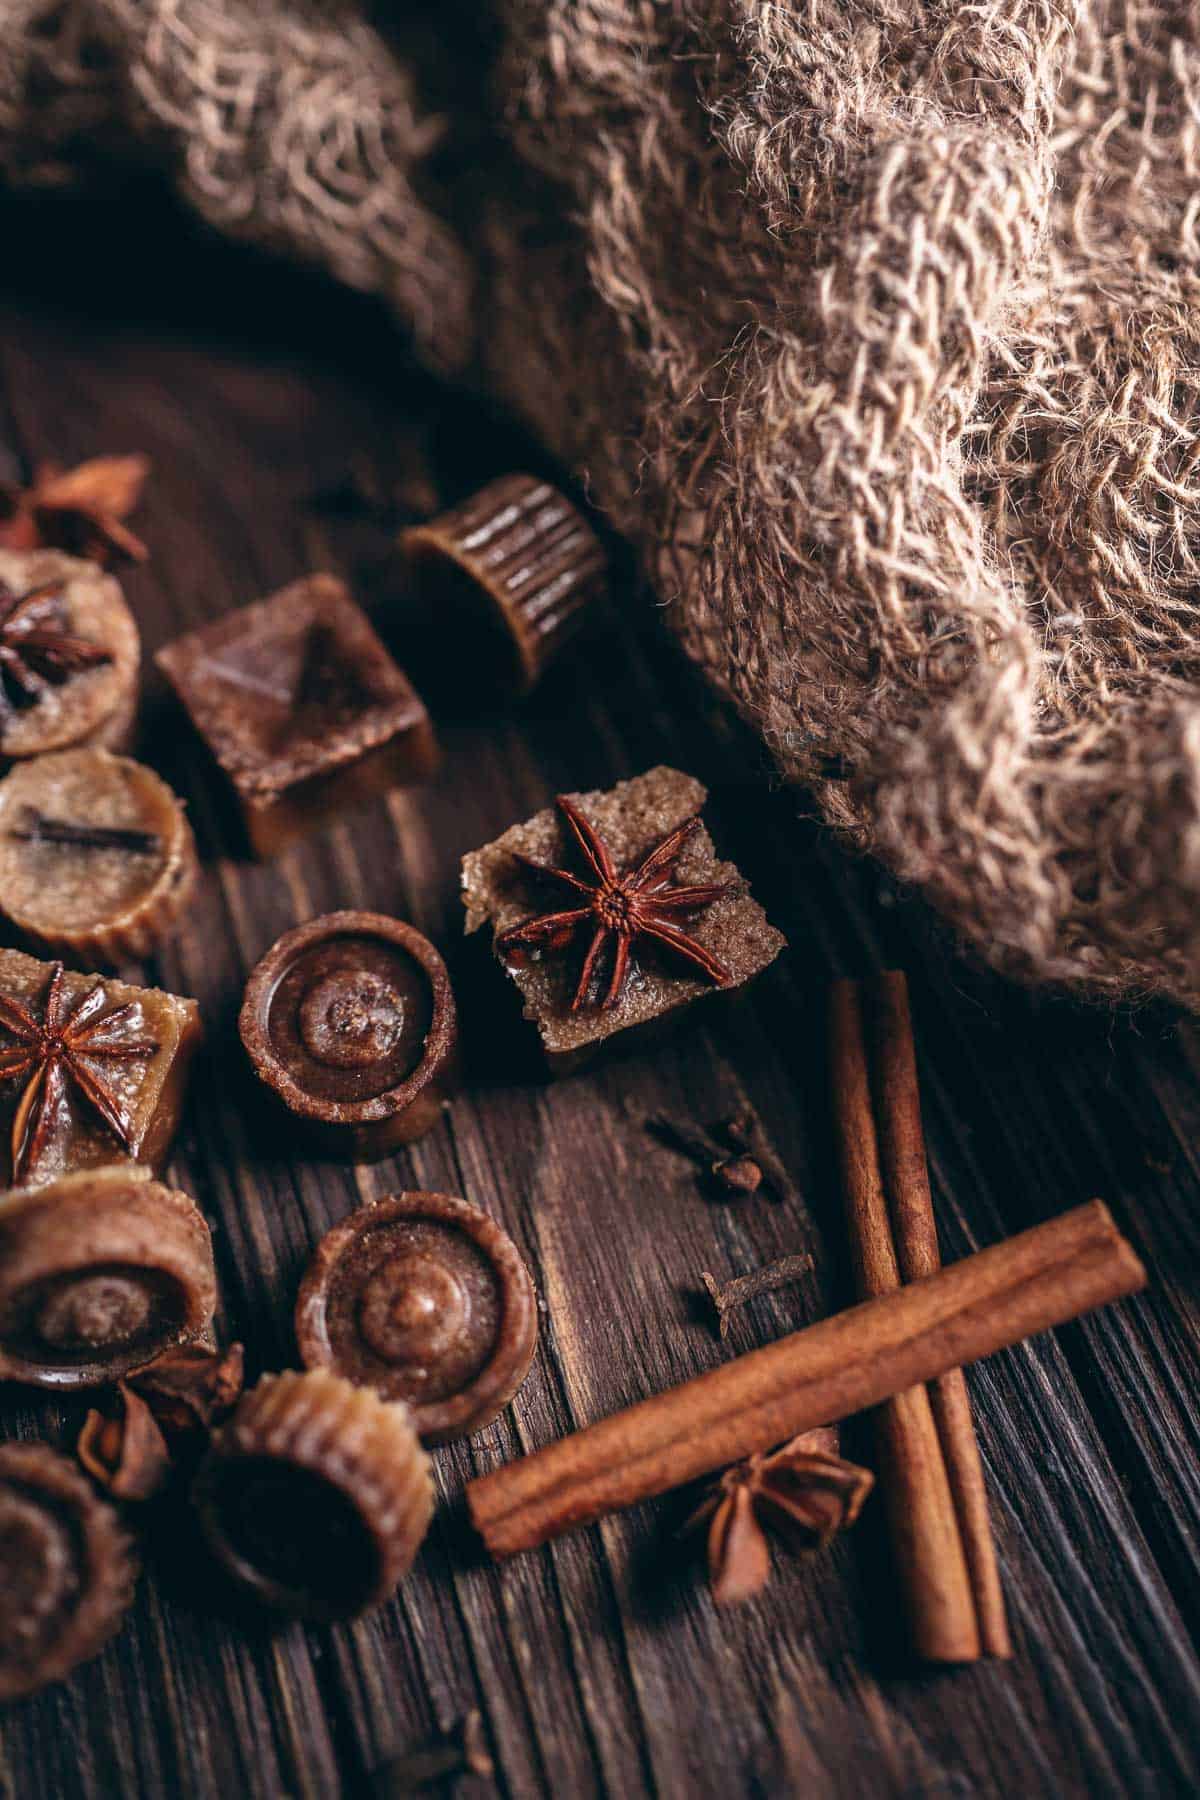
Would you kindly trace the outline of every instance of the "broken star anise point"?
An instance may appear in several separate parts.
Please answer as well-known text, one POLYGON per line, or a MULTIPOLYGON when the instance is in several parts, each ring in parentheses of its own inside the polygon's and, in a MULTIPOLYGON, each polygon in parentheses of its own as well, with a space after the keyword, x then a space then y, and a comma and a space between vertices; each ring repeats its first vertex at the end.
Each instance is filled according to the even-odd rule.
POLYGON ((836 1431, 821 1427, 796 1437, 773 1452, 755 1454, 723 1472, 684 1529, 708 1525, 707 1552, 714 1601, 720 1605, 735 1604, 758 1593, 769 1577, 770 1557, 765 1528, 769 1527, 795 1549, 819 1549, 854 1523, 875 1482, 871 1472, 840 1457, 836 1431))
POLYGON ((203 1345, 178 1346, 163 1352, 152 1362, 132 1371, 126 1378, 128 1386, 146 1400, 161 1428, 172 1437, 208 1430, 232 1410, 241 1395, 244 1382, 244 1347, 236 1342, 222 1352, 203 1345))
POLYGON ((13 1117, 11 1148, 13 1182, 19 1185, 36 1165, 66 1105, 69 1090, 72 1086, 108 1129, 126 1154, 132 1154, 131 1122, 106 1077, 90 1065, 97 1062, 148 1059, 158 1053, 159 1045, 152 1040, 113 1039, 111 1031, 131 1017, 137 1005, 133 1001, 102 1013, 107 994, 102 980, 68 1007, 63 996, 64 965, 58 961, 51 966, 41 1020, 12 996, 0 995, 0 1026, 18 1041, 0 1051, 0 1081, 28 1076, 13 1117))
POLYGON ((634 946, 643 939, 668 950, 719 987, 733 979, 725 964, 677 923, 701 911, 730 890, 731 882, 675 886, 676 867, 688 840, 700 823, 699 814, 692 815, 650 848, 633 868, 620 871, 600 834, 570 798, 559 795, 557 805, 588 867, 582 876, 513 851, 514 858, 536 876, 556 881, 570 889, 577 904, 562 910, 538 914, 498 934, 497 947, 501 955, 518 964, 534 952, 564 950, 582 927, 590 926, 592 933, 570 1008, 577 1012, 587 1005, 602 959, 611 952, 611 967, 600 1010, 616 1006, 624 990, 634 946))
POLYGON ((147 1402, 122 1381, 117 1384, 117 1411, 109 1415, 94 1408, 88 1413, 75 1449, 79 1461, 91 1477, 115 1498, 134 1501, 148 1500, 161 1490, 169 1476, 171 1460, 166 1440, 147 1402))
POLYGON ((145 455, 132 454, 95 457, 67 471, 50 462, 37 465, 31 485, 25 488, 14 482, 0 483, 0 546, 13 549, 55 548, 105 565, 118 556, 141 562, 148 554, 145 546, 122 521, 137 507, 150 466, 145 455))
POLYGON ((76 1447, 77 1458, 94 1480, 118 1500, 146 1501, 159 1493, 178 1470, 186 1471, 203 1452, 216 1425, 230 1413, 243 1392, 244 1347, 237 1342, 223 1352, 201 1344, 173 1347, 118 1381, 110 1411, 89 1410, 76 1447))

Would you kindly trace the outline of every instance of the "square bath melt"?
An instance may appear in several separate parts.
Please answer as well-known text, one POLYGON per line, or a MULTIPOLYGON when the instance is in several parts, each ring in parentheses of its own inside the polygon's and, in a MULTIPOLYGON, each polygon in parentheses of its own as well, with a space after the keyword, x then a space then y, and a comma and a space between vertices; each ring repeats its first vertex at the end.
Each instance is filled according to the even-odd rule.
POLYGON ((785 946, 735 866, 720 861, 700 815, 708 793, 699 780, 662 765, 609 790, 570 795, 463 859, 462 881, 468 933, 491 923, 495 955, 522 994, 525 1016, 537 1025, 550 1066, 560 1073, 578 1065, 607 1042, 665 1019, 679 1009, 723 989, 740 986, 767 967, 785 946))
POLYGON ((268 857, 328 819, 388 790, 425 779, 437 765, 436 742, 426 707, 341 582, 327 575, 312 575, 254 604, 228 614, 161 649, 155 658, 238 797, 250 843, 257 856, 268 857))
POLYGON ((0 1187, 38 1185, 76 1171, 132 1159, 158 1172, 164 1164, 180 1118, 189 1064, 202 1035, 199 1008, 193 999, 74 971, 6 948, 0 954, 0 1187))

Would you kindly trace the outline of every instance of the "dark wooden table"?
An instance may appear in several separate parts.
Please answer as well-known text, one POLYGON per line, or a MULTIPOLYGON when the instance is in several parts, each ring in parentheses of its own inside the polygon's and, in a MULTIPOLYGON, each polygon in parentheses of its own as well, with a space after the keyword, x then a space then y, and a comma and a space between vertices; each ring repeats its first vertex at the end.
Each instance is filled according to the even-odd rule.
MULTIPOLYGON (((625 583, 616 627, 511 716, 444 721, 442 774, 262 866, 237 861, 232 816, 204 760, 148 681, 144 753, 188 796, 206 862, 202 889, 183 935, 142 975, 200 1000, 209 1035, 171 1175, 197 1197, 214 1227, 226 1335, 244 1339, 252 1374, 292 1363, 291 1304, 311 1246, 359 1200, 406 1186, 460 1191, 497 1213, 527 1254, 544 1301, 540 1353, 516 1404, 480 1437, 435 1452, 442 1509, 415 1570, 389 1606, 348 1628, 314 1629, 213 1615, 186 1520, 153 1530, 137 1607, 122 1637, 67 1684, 6 1712, 0 1725, 2 1795, 324 1796, 365 1791, 370 1770, 478 1705, 504 1793, 521 1796, 1160 1794, 1195 1791, 1200 1773, 1197 1244, 1200 1231, 1200 1041, 1194 1023, 1157 1012, 1123 1018, 1012 990, 957 959, 924 908, 818 831, 682 666, 651 608, 625 583), (473 1551, 453 1503, 469 1476, 845 1303, 850 1287, 825 1096, 823 997, 828 977, 885 963, 910 969, 942 1247, 950 1259, 1099 1193, 1110 1201, 1153 1273, 1146 1296, 991 1360, 970 1374, 1016 1645, 1012 1665, 924 1673, 907 1659, 878 1505, 828 1555, 804 1561, 781 1556, 762 1600, 718 1615, 671 1499, 497 1568, 473 1551), (666 1046, 554 1086, 541 1081, 515 1006, 498 1004, 494 972, 461 934, 458 858, 562 789, 604 785, 664 760, 709 782, 717 843, 745 868, 792 949, 745 997, 702 1013, 666 1046), (233 1025, 245 973, 282 928, 345 904, 411 918, 446 950, 459 993, 470 1063, 462 1097, 435 1133, 392 1160, 364 1170, 306 1159, 248 1089, 233 1025), (655 1107, 700 1122, 751 1105, 797 1176, 803 1207, 706 1199, 685 1162, 646 1138, 641 1117, 655 1107), (703 1269, 724 1277, 806 1247, 817 1259, 812 1285, 756 1302, 720 1346, 697 1292, 703 1269)), ((416 375, 375 307, 192 238, 161 212, 60 211, 41 201, 12 222, 10 242, 34 243, 0 300, 0 435, 27 458, 140 447, 155 459, 142 528, 154 555, 127 583, 149 650, 182 629, 321 566, 345 573, 405 658, 403 620, 389 592, 387 517, 314 501, 354 472, 386 489, 431 469, 446 498, 531 454, 504 423, 416 375)), ((83 1408, 9 1389, 0 1416, 5 1433, 71 1443, 83 1408)))

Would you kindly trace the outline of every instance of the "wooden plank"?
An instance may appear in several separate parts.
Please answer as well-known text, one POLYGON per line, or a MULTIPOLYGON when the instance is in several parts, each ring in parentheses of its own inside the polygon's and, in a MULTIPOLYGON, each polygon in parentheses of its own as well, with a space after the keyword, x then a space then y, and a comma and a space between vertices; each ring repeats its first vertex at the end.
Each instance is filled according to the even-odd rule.
MULTIPOLYGON (((226 1331, 245 1339, 252 1373, 292 1362, 291 1305, 311 1245, 363 1196, 413 1184, 465 1192, 500 1216, 530 1259, 545 1311, 535 1367, 515 1406, 477 1438, 435 1453, 443 1509, 416 1568, 393 1602, 368 1619, 328 1631, 211 1615, 182 1572, 198 1555, 184 1512, 159 1522, 130 1629, 94 1665, 0 1719, 0 1795, 333 1795, 358 1791, 368 1770, 479 1704, 505 1792, 516 1795, 1170 1793, 1200 1781, 1198 1609, 1196 1218, 1200 1216, 1200 1060, 1193 1031, 1155 1013, 1141 1024, 1011 990, 956 958, 934 921, 872 866, 850 860, 763 779, 763 758, 683 670, 652 613, 631 590, 620 595, 619 629, 557 673, 517 716, 443 722, 446 759, 438 778, 258 867, 238 860, 232 812, 202 757, 148 684, 148 753, 189 799, 205 858, 203 887, 183 932, 146 974, 200 998, 210 1035, 172 1172, 214 1222, 226 1331), (1113 1204, 1150 1260, 1155 1285, 1140 1301, 995 1359, 971 1375, 1017 1652, 1013 1664, 926 1676, 905 1661, 883 1535, 873 1515, 822 1559, 778 1561, 762 1601, 724 1616, 711 1607, 693 1549, 677 1539, 683 1495, 497 1568, 471 1545, 458 1499, 470 1475, 842 1304, 850 1293, 824 1086, 822 992, 830 974, 898 962, 910 967, 939 1224, 948 1259, 1098 1192, 1113 1204), (514 1002, 480 945, 462 941, 457 859, 564 788, 605 784, 663 759, 693 770, 711 785, 713 829, 793 943, 789 956, 745 997, 704 1012, 663 1046, 553 1086, 542 1080, 514 1002), (462 1098, 429 1138, 370 1170, 306 1158, 251 1085, 236 1044, 236 1011, 246 972, 281 929, 334 905, 367 905, 408 916, 445 946, 462 1009, 469 1078, 462 1098), (705 1122, 751 1106, 794 1172, 803 1204, 713 1202, 682 1160, 643 1133, 650 1110, 705 1122), (698 1294, 702 1269, 724 1276, 806 1247, 817 1260, 812 1280, 754 1303, 721 1346, 698 1294)), ((181 292, 182 333, 133 316, 126 288, 109 320, 0 304, 0 419, 27 457, 141 447, 157 464, 142 525, 155 555, 127 584, 148 644, 320 565, 345 574, 404 650, 381 525, 317 512, 306 502, 358 457, 380 482, 432 438, 446 495, 529 454, 503 427, 401 368, 381 318, 362 303, 309 290, 310 327, 255 301, 243 331, 202 332, 181 292)), ((83 1407, 11 1392, 0 1403, 3 1432, 71 1440, 83 1407)), ((297 292, 268 271, 265 293, 297 292)), ((242 263, 212 252, 233 281, 242 263)))

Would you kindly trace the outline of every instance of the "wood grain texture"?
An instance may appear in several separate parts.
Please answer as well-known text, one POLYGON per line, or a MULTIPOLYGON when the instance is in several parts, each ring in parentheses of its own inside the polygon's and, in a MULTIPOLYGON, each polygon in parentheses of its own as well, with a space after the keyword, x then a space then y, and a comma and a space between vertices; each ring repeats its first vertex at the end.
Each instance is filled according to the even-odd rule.
MULTIPOLYGON (((1007 988, 958 961, 922 906, 819 833, 681 664, 648 605, 621 593, 618 627, 566 663, 518 713, 441 723, 447 754, 440 776, 258 867, 237 860, 233 814, 196 747, 147 683, 145 754, 188 797, 206 868, 185 932, 143 975, 200 999, 210 1034, 171 1177, 196 1195, 215 1228, 225 1333, 245 1340, 252 1374, 294 1361, 290 1309, 311 1245, 364 1196, 410 1186, 461 1192, 496 1213, 528 1256, 544 1305, 539 1355, 517 1402, 478 1438, 434 1453, 443 1507, 416 1568, 392 1604, 349 1628, 282 1627, 213 1610, 185 1513, 154 1520, 138 1604, 124 1636, 71 1681, 0 1718, 0 1796, 37 1800, 74 1796, 336 1796, 361 1792, 371 1768, 479 1705, 504 1795, 1169 1795, 1200 1784, 1200 1526, 1198 1252, 1200 1205, 1200 1034, 1163 1012, 1118 1018, 1007 988), (473 1550, 457 1502, 466 1478, 848 1302, 852 1290, 827 1104, 822 1006, 829 976, 900 964, 910 970, 934 1197, 946 1261, 1098 1194, 1107 1199, 1152 1271, 1146 1296, 991 1360, 969 1376, 1015 1644, 1013 1663, 931 1674, 910 1665, 877 1509, 824 1558, 778 1561, 762 1602, 718 1616, 694 1554, 674 1536, 689 1497, 642 1508, 499 1568, 473 1550), (752 989, 654 1050, 553 1086, 539 1080, 529 1032, 482 949, 462 940, 457 859, 565 789, 607 784, 665 759, 708 782, 715 841, 744 868, 793 949, 752 989), (461 1003, 469 1070, 464 1094, 431 1137, 365 1171, 309 1159, 251 1088, 235 1038, 245 973, 281 929, 345 904, 396 912, 431 934, 447 954, 461 1003), (642 1132, 650 1110, 708 1122, 753 1108, 796 1177, 802 1205, 706 1199, 687 1163, 642 1132), (805 1249, 816 1257, 811 1280, 747 1306, 719 1345, 699 1284, 805 1249)), ((153 556, 127 583, 148 646, 320 566, 346 577, 406 661, 404 620, 388 587, 386 527, 310 504, 356 463, 384 485, 428 458, 447 499, 532 455, 502 423, 408 371, 383 320, 369 307, 161 228, 172 254, 146 256, 144 238, 91 243, 86 215, 70 226, 110 275, 86 297, 53 236, 10 277, 0 305, 0 434, 26 458, 142 448, 156 464, 139 525, 153 556)), ((0 1398, 3 1432, 71 1441, 84 1407, 9 1389, 0 1398)))

